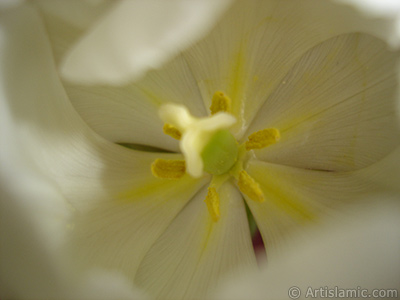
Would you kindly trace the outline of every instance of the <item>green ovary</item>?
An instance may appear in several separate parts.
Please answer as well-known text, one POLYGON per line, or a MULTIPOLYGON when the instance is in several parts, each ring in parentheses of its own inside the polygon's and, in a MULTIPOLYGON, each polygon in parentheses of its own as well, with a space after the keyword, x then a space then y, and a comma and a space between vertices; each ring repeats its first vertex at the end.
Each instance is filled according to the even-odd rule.
POLYGON ((236 162, 238 157, 239 148, 236 140, 231 133, 227 130, 220 130, 213 135, 201 153, 202 158, 204 166, 204 171, 214 175, 221 175, 229 171, 236 162))

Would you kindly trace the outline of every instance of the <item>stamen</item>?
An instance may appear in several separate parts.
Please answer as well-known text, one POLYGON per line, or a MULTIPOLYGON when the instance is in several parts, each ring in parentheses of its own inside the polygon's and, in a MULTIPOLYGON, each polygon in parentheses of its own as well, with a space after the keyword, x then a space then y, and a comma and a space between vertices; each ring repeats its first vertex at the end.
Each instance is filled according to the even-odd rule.
POLYGON ((275 144, 280 138, 280 133, 278 129, 272 128, 267 129, 261 130, 251 134, 245 144, 247 152, 248 151, 254 149, 261 149, 273 144, 275 144))
POLYGON ((246 195, 251 199, 258 202, 264 202, 265 200, 264 195, 259 185, 247 172, 243 170, 243 171, 240 172, 238 181, 238 185, 241 192, 246 195))
POLYGON ((176 179, 180 178, 185 175, 186 168, 184 160, 171 160, 157 159, 152 163, 151 168, 151 170, 153 175, 158 178, 169 179, 176 179))
POLYGON ((212 99, 212 103, 210 107, 211 113, 211 115, 213 115, 219 112, 229 112, 231 108, 231 99, 222 92, 220 91, 219 91, 214 94, 212 99))
POLYGON ((216 222, 219 220, 220 216, 220 208, 219 210, 220 201, 219 196, 215 188, 213 187, 209 187, 208 189, 208 193, 204 201, 207 204, 208 210, 213 221, 216 222))
POLYGON ((170 124, 166 123, 165 123, 163 127, 163 131, 165 134, 170 136, 175 139, 180 140, 182 136, 181 132, 174 126, 170 124))

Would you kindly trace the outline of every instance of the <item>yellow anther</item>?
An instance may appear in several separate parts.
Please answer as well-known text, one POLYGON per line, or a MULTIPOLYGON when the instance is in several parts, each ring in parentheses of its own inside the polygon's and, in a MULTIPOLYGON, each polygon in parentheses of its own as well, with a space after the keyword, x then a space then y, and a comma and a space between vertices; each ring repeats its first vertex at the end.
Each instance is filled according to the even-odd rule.
POLYGON ((151 168, 152 174, 156 177, 166 179, 176 179, 180 178, 185 175, 185 171, 186 169, 185 165, 185 161, 181 160, 171 160, 157 159, 152 163, 151 168))
POLYGON ((258 202, 264 202, 265 200, 264 195, 258 183, 254 181, 254 180, 246 171, 242 170, 239 175, 238 184, 240 191, 251 199, 258 202))
POLYGON ((248 141, 246 141, 245 146, 247 151, 254 149, 261 149, 268 146, 276 143, 280 138, 280 133, 278 129, 272 128, 267 129, 261 130, 251 134, 252 135, 248 136, 248 141))
POLYGON ((222 92, 220 91, 219 91, 214 94, 212 99, 212 103, 210 107, 211 113, 213 115, 219 112, 229 112, 231 109, 231 99, 222 92))
POLYGON ((220 208, 219 210, 220 203, 219 196, 215 188, 213 187, 209 187, 208 189, 208 193, 204 201, 207 205, 208 210, 211 217, 214 222, 218 221, 220 217, 220 208))
POLYGON ((174 126, 170 124, 166 123, 163 127, 163 131, 165 134, 170 136, 174 138, 175 139, 180 140, 182 135, 180 131, 174 126))

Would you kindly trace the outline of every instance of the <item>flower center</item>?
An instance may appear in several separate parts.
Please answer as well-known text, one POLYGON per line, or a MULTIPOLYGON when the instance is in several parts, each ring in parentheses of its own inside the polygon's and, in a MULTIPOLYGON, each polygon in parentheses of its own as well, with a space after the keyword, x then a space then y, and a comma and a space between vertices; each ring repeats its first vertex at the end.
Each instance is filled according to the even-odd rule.
POLYGON ((239 151, 238 143, 231 133, 227 130, 220 130, 215 133, 210 139, 202 151, 201 156, 203 163, 205 171, 213 175, 221 175, 225 173, 230 170, 235 163, 236 163, 239 151))
POLYGON ((215 223, 220 218, 218 189, 228 179, 234 177, 237 181, 237 185, 241 192, 254 201, 264 202, 264 195, 259 185, 243 168, 244 162, 247 156, 246 151, 261 149, 277 142, 280 137, 279 131, 274 128, 265 129, 251 134, 246 142, 240 146, 229 129, 236 121, 235 117, 229 113, 232 101, 222 92, 216 92, 213 97, 211 108, 211 117, 197 118, 191 115, 185 106, 173 104, 166 104, 161 107, 159 113, 161 118, 165 123, 163 129, 164 133, 180 141, 180 148, 186 160, 168 160, 158 159, 152 163, 151 169, 154 176, 166 179, 178 179, 183 177, 186 173, 193 177, 200 177, 206 172, 213 175, 205 201, 212 219, 215 223))

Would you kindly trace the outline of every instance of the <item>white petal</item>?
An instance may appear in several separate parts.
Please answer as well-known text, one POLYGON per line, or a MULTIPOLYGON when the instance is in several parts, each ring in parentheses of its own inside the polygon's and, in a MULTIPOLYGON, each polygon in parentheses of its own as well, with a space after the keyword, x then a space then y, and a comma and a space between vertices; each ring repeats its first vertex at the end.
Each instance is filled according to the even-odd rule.
POLYGON ((232 100, 232 110, 238 120, 237 129, 240 136, 251 121, 267 98, 279 85, 287 73, 306 51, 331 37, 350 32, 371 32, 375 28, 383 28, 378 21, 371 20, 347 6, 335 4, 328 1, 311 0, 299 1, 275 0, 266 1, 254 0, 247 1, 236 1, 234 6, 208 36, 197 45, 184 53, 202 92, 206 108, 210 105, 213 93, 222 89, 232 100))
MULTIPOLYGON (((8 136, 7 143, 2 140, 2 145, 8 145, 2 148, 0 161, 2 166, 0 173, 1 182, 0 187, 1 200, 0 205, 0 271, 1 295, 2 299, 80 299, 84 300, 95 299, 146 299, 145 294, 138 289, 133 287, 132 283, 117 273, 109 273, 100 269, 88 272, 81 272, 81 266, 77 266, 77 262, 69 257, 65 247, 66 229, 69 223, 69 211, 66 202, 55 186, 32 168, 32 162, 26 161, 27 157, 20 148, 15 148, 18 144, 17 138, 8 136)), ((2 122, 2 129, 11 124, 2 122)), ((2 121, 6 121, 6 116, 2 114, 2 121)), ((12 128, 8 127, 7 134, 11 132, 12 128)), ((6 112, 3 106, 1 112, 6 112)))
MULTIPOLYGON (((0 271, 1 299, 99 299, 95 286, 82 283, 93 276, 82 274, 75 261, 69 257, 64 246, 71 208, 60 188, 69 171, 62 167, 62 163, 57 165, 50 163, 64 160, 68 165, 68 158, 75 162, 73 147, 86 148, 87 144, 78 138, 73 142, 70 136, 85 134, 92 135, 92 139, 99 141, 81 122, 69 104, 56 75, 49 46, 40 19, 34 11, 26 7, 2 12, 0 31, 1 62, 0 69, 0 118, 1 122, 0 175, 1 207, 0 211, 1 263, 0 271)), ((121 276, 116 276, 102 272, 103 276, 107 276, 109 283, 103 285, 102 291, 109 294, 113 289, 113 297, 120 299, 128 299, 137 295, 121 276)))
MULTIPOLYGON (((194 180, 188 175, 178 180, 158 179, 152 175, 149 167, 151 163, 142 157, 142 167, 137 162, 129 177, 124 167, 128 161, 118 160, 119 175, 116 168, 107 172, 108 177, 105 178, 104 183, 106 190, 100 184, 96 193, 96 183, 86 179, 87 184, 91 184, 85 195, 80 189, 80 195, 75 197, 74 204, 77 210, 72 221, 69 244, 73 254, 84 265, 90 267, 100 267, 122 272, 130 278, 134 278, 137 269, 145 254, 188 202, 206 182, 206 179, 194 180), (86 196, 83 200, 81 196, 86 196)), ((169 157, 159 155, 160 159, 169 157)), ((78 187, 72 187, 79 190, 78 187)))
POLYGON ((145 288, 158 299, 207 299, 206 295, 218 286, 222 277, 239 268, 254 267, 256 263, 250 237, 249 229, 243 200, 238 191, 229 184, 225 184, 219 191, 221 216, 218 222, 213 222, 204 201, 208 190, 203 189, 184 209, 150 250, 142 262, 135 280, 138 285, 145 288))
POLYGON ((7 9, 15 7, 24 3, 24 0, 3 0, 0 4, 0 9, 7 9))
POLYGON ((400 4, 398 1, 394 0, 340 0, 336 0, 337 2, 341 2, 345 4, 351 4, 355 6, 357 8, 371 14, 382 15, 392 14, 394 15, 398 13, 400 9, 400 4))
POLYGON ((40 11, 40 14, 43 19, 50 40, 57 65, 58 65, 68 49, 78 41, 78 40, 98 18, 108 11, 114 1, 104 0, 95 1, 85 0, 71 0, 67 1, 61 0, 35 0, 30 2, 40 11))
POLYGON ((394 194, 394 199, 399 199, 398 196, 400 193, 400 187, 398 183, 400 176, 400 146, 391 153, 386 157, 380 161, 367 168, 363 169, 358 172, 359 176, 362 176, 364 179, 374 183, 376 186, 380 187, 382 193, 386 193, 386 196, 390 196, 394 194))
POLYGON ((64 62, 62 69, 64 76, 70 80, 88 83, 111 83, 118 84, 125 83, 140 77, 148 70, 156 68, 200 38, 211 28, 221 14, 229 4, 229 0, 212 1, 196 0, 188 1, 176 0, 167 2, 154 0, 142 1, 132 1, 124 0, 117 4, 111 12, 99 22, 95 28, 84 37, 71 51, 64 62))
POLYGON ((400 44, 400 2, 396 0, 334 0, 335 2, 351 5, 357 9, 370 18, 378 21, 380 26, 368 26, 371 32, 373 32, 378 36, 385 40, 394 48, 399 48, 400 44))
MULTIPOLYGON (((400 279, 398 254, 400 250, 399 220, 399 204, 387 202, 380 199, 379 203, 369 206, 364 209, 349 212, 347 218, 341 218, 308 232, 308 236, 299 236, 290 246, 289 250, 277 260, 272 262, 261 272, 243 272, 226 284, 219 294, 214 296, 215 299, 228 300, 252 299, 256 300, 273 299, 289 299, 288 291, 293 285, 301 289, 301 298, 326 299, 321 293, 311 292, 305 297, 309 288, 317 290, 328 288, 332 290, 336 287, 340 289, 368 289, 367 295, 372 293, 373 289, 385 289, 398 290, 398 283, 400 279)), ((397 296, 388 294, 386 299, 397 298, 397 296)), ((349 296, 339 298, 357 298, 349 296)), ((368 297, 356 297, 360 299, 368 297)))
POLYGON ((389 184, 384 185, 385 178, 389 175, 394 177, 392 182, 400 180, 400 170, 392 166, 394 160, 399 160, 398 152, 395 157, 389 157, 374 165, 357 171, 349 172, 330 172, 307 170, 254 161, 250 162, 247 169, 248 173, 259 183, 265 195, 266 201, 260 204, 250 200, 246 201, 254 216, 267 247, 267 252, 270 259, 275 252, 275 247, 288 237, 292 237, 307 225, 318 225, 325 219, 337 215, 342 211, 355 207, 361 208, 379 197, 391 197, 398 201, 400 193, 399 187, 395 188, 389 184))
POLYGON ((145 78, 136 83, 118 87, 107 86, 85 87, 77 85, 67 85, 66 90, 74 106, 88 124, 99 134, 111 141, 128 143, 149 145, 175 151, 179 150, 177 141, 166 135, 162 131, 163 123, 158 114, 158 110, 161 105, 167 103, 178 103, 186 106, 192 114, 199 117, 207 114, 196 83, 187 64, 181 56, 166 65, 160 70, 149 72, 145 78))
POLYGON ((273 127, 280 130, 281 138, 277 144, 254 152, 258 157, 265 161, 306 168, 328 170, 350 170, 362 168, 384 157, 400 143, 400 135, 398 119, 398 53, 389 51, 383 42, 364 34, 340 35, 323 43, 306 53, 281 82, 277 89, 269 96, 247 133, 248 134, 263 129, 273 127))
MULTIPOLYGON (((33 163, 24 161, 25 157, 19 147, 15 149, 16 143, 15 139, 4 140, 3 130, 1 142, 3 146, 0 153, 0 162, 2 167, 0 171, 0 254, 0 269, 1 297, 5 299, 20 297, 24 299, 39 299, 46 296, 55 297, 59 291, 63 278, 61 270, 65 267, 63 259, 66 258, 56 251, 62 244, 68 215, 67 205, 59 191, 38 173, 29 168, 33 163), (19 163, 12 160, 20 159, 19 163)), ((4 125, 3 112, 7 112, 2 105, 2 129, 10 130, 4 125)))
POLYGON ((110 7, 112 1, 106 0, 71 0, 67 1, 61 0, 33 0, 33 4, 38 6, 42 10, 44 14, 53 16, 62 20, 66 23, 70 25, 81 29, 85 29, 89 27, 100 16, 105 13, 105 8, 110 7))
POLYGON ((102 87, 90 88, 78 86, 68 86, 66 90, 70 99, 75 108, 80 114, 87 124, 97 133, 111 142, 136 144, 150 146, 174 151, 178 151, 177 141, 168 136, 163 133, 163 123, 158 114, 158 103, 133 86, 127 86, 123 88, 117 89, 110 87, 102 87))
POLYGON ((151 163, 157 158, 177 158, 176 155, 163 155, 134 151, 109 143, 91 132, 78 116, 70 104, 56 75, 49 47, 44 38, 42 28, 25 23, 20 23, 21 33, 9 36, 8 45, 16 47, 3 52, 7 59, 4 59, 8 71, 5 75, 7 96, 16 126, 16 133, 23 141, 24 148, 29 149, 29 154, 38 165, 37 168, 52 180, 75 210, 75 213, 69 224, 73 259, 84 260, 88 266, 103 267, 117 271, 125 271, 133 277, 134 269, 148 248, 196 191, 203 184, 205 179, 195 181, 188 177, 175 182, 155 178, 151 173, 151 163), (23 65, 16 63, 22 59, 26 63, 23 65), (129 262, 121 266, 120 260, 129 262), (76 252, 75 245, 82 247, 76 252), (109 229, 102 232, 103 226, 109 229), (87 252, 92 256, 86 257, 87 252), (136 249, 136 254, 131 256, 136 249))
POLYGON ((69 299, 74 300, 145 300, 150 299, 147 294, 137 288, 133 289, 131 281, 128 278, 124 277, 117 273, 100 271, 99 269, 86 273, 81 277, 74 288, 70 288, 68 292, 69 299))

